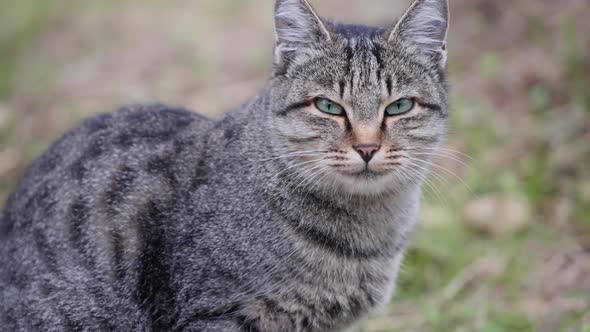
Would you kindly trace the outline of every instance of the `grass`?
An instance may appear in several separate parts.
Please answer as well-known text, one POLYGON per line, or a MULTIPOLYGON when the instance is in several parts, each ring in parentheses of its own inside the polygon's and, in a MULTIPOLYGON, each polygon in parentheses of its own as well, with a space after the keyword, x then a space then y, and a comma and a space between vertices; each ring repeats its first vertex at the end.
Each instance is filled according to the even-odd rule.
POLYGON ((587 112, 590 112, 590 97, 588 93, 588 89, 590 86, 590 81, 584 67, 589 65, 588 60, 580 50, 578 32, 574 23, 570 19, 566 19, 563 25, 563 37, 566 43, 565 59, 566 65, 568 69, 568 73, 572 79, 572 88, 578 105, 587 112))
POLYGON ((48 0, 42 0, 34 2, 28 1, 4 0, 0 0, 0 9, 2 10, 0 28, 1 31, 0 36, 0 100, 7 98, 9 96, 16 77, 16 66, 19 58, 25 50, 28 42, 34 39, 37 34, 47 26, 51 15, 50 8, 48 0))
MULTIPOLYGON (((449 172, 438 169, 441 178, 431 177, 433 188, 426 188, 422 222, 415 234, 399 279, 398 291, 388 311, 369 320, 362 331, 489 331, 590 332, 590 262, 590 146, 586 143, 590 137, 590 55, 584 40, 590 30, 574 0, 553 5, 527 0, 504 7, 501 13, 513 12, 525 18, 523 27, 510 20, 510 15, 501 14, 494 23, 484 21, 478 1, 456 0, 451 63, 453 88, 452 130, 448 146, 458 152, 440 162, 449 172), (531 216, 524 227, 497 234, 474 224, 465 216, 464 209, 480 197, 521 198, 531 216), (551 14, 559 11, 559 20, 553 22, 551 14), (570 262, 565 268, 560 265, 563 260, 570 262)), ((259 33, 272 28, 269 3, 259 0, 185 3, 171 6, 161 1, 124 0, 116 2, 89 1, 72 5, 67 2, 0 0, 0 199, 4 200, 28 162, 69 126, 92 113, 107 110, 122 102, 165 99, 210 113, 237 105, 242 96, 252 95, 269 70, 261 59, 268 59, 272 36, 259 33), (216 29, 204 30, 204 22, 210 22, 216 29)), ((348 7, 340 2, 326 1, 336 11, 348 7)), ((389 20, 389 16, 362 20, 389 20)))

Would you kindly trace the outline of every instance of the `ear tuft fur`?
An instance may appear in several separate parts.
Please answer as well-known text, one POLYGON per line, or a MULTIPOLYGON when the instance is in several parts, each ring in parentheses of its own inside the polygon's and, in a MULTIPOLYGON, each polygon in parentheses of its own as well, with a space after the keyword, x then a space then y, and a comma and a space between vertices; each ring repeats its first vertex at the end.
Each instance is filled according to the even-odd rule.
POLYGON ((408 10, 402 17, 390 35, 390 40, 399 37, 414 43, 425 52, 440 59, 442 65, 446 65, 447 43, 447 35, 449 24, 449 7, 448 0, 416 0, 408 10))
POLYGON ((304 48, 308 48, 315 43, 331 40, 331 36, 326 27, 307 0, 277 0, 275 7, 275 16, 276 44, 275 55, 278 61, 282 59, 285 53, 290 53, 304 48))

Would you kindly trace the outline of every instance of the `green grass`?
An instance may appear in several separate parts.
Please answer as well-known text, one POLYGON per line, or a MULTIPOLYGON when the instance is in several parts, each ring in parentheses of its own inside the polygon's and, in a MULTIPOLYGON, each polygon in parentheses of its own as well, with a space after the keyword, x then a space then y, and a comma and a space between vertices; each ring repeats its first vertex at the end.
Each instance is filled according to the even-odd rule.
POLYGON ((586 73, 586 68, 590 67, 590 64, 582 52, 580 46, 578 32, 574 23, 568 17, 563 24, 563 36, 566 43, 565 58, 566 65, 568 69, 568 73, 572 83, 571 83, 575 98, 578 105, 587 112, 590 112, 590 92, 589 94, 590 81, 586 73))
POLYGON ((17 74, 16 69, 19 58, 34 39, 38 33, 47 27, 51 16, 50 5, 51 1, 47 0, 39 0, 35 1, 27 0, 22 1, 14 0, 0 0, 0 29, 3 33, 0 33, 0 100, 7 98, 11 94, 12 86, 17 74))

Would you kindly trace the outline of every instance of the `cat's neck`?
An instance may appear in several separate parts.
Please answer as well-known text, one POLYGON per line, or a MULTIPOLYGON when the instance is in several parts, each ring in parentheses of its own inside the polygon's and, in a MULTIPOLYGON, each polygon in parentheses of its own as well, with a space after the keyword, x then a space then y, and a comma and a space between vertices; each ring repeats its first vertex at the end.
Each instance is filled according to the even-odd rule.
POLYGON ((414 227, 418 210, 420 191, 418 187, 409 187, 396 193, 370 196, 358 196, 330 191, 324 191, 316 189, 299 188, 283 180, 264 178, 264 189, 259 191, 265 203, 270 202, 270 206, 278 215, 282 216, 281 221, 294 232, 307 239, 312 243, 317 241, 320 248, 331 247, 341 255, 352 257, 368 259, 378 257, 393 257, 397 255, 414 227))

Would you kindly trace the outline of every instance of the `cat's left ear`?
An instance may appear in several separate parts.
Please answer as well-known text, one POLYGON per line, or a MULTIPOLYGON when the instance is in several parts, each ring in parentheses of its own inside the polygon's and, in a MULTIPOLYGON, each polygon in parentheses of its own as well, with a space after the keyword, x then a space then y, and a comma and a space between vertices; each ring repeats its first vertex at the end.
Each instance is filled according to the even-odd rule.
POLYGON ((275 52, 276 62, 282 62, 284 58, 288 58, 298 51, 305 51, 313 48, 315 44, 330 41, 331 37, 330 33, 320 18, 307 0, 276 0, 275 12, 276 45, 275 52))
POLYGON ((415 0, 412 5, 397 23, 389 38, 390 41, 396 38, 401 38, 411 43, 415 44, 435 61, 439 62, 442 67, 446 66, 447 56, 447 37, 450 16, 448 0, 415 0))

